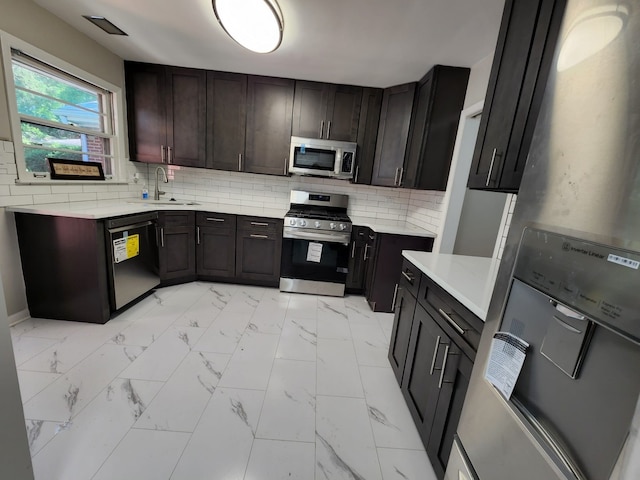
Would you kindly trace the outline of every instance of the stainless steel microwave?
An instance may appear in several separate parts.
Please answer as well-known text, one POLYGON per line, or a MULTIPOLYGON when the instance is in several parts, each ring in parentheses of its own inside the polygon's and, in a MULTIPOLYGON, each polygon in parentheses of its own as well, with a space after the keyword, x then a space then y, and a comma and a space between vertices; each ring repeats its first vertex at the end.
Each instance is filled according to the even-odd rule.
POLYGON ((348 180, 354 177, 357 143, 319 139, 315 139, 291 136, 291 144, 289 166, 289 173, 303 175, 328 177, 348 180))

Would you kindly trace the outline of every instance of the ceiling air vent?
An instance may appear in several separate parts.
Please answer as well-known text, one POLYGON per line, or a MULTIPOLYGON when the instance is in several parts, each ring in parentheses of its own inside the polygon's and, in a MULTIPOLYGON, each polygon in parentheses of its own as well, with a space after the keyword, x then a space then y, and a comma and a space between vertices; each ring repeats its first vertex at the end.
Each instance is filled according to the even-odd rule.
POLYGON ((129 36, 125 32, 112 23, 104 17, 100 16, 87 15, 83 15, 83 17, 92 23, 100 28, 107 33, 112 35, 116 35, 129 36))

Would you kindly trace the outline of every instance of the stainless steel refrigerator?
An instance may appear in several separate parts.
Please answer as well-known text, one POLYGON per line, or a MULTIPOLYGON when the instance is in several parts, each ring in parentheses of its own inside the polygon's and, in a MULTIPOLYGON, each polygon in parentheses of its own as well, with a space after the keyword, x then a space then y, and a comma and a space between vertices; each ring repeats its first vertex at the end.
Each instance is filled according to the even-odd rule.
POLYGON ((640 1, 569 0, 518 198, 491 304, 447 471, 447 480, 525 480, 639 478, 630 462, 637 445, 638 414, 634 419, 640 383, 640 1), (511 396, 501 393, 487 378, 487 368, 497 332, 509 332, 529 343, 522 369, 511 396))

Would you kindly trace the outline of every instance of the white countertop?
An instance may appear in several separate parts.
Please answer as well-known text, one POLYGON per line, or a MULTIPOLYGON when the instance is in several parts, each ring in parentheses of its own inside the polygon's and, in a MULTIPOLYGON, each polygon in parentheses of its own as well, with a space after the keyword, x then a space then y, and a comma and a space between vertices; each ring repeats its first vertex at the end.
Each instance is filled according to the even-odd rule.
POLYGON ((483 321, 485 321, 500 263, 499 260, 489 258, 415 251, 403 251, 403 256, 444 289, 483 321))
MULTIPOLYGON (((241 215, 260 216, 270 218, 284 218, 288 209, 277 209, 213 203, 198 202, 192 205, 170 204, 164 199, 159 204, 151 200, 131 199, 129 200, 97 201, 74 202, 15 206, 6 207, 8 211, 15 212, 55 216, 92 219, 100 219, 153 211, 171 210, 202 211, 241 215)), ((403 221, 383 220, 366 217, 350 216, 354 225, 367 226, 377 233, 385 233, 435 238, 436 234, 431 231, 420 228, 403 221)))
POLYGON ((286 213, 286 209, 274 209, 233 205, 200 203, 192 205, 169 204, 165 201, 161 203, 155 203, 151 200, 140 200, 133 199, 125 201, 76 202, 18 206, 7 207, 8 211, 14 212, 93 219, 100 219, 159 210, 173 210, 202 211, 243 215, 258 216, 270 218, 283 218, 286 213))
POLYGON ((384 233, 434 238, 436 237, 436 233, 432 231, 421 228, 404 221, 400 221, 377 219, 369 217, 364 217, 349 215, 352 221, 353 225, 363 226, 371 228, 375 233, 384 233))

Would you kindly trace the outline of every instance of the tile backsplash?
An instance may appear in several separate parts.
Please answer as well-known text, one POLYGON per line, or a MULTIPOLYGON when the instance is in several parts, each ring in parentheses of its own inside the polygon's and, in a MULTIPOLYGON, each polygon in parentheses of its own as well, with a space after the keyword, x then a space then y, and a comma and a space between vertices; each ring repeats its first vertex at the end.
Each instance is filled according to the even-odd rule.
MULTIPOLYGON (((412 190, 351 184, 342 180, 338 180, 296 176, 286 177, 208 170, 168 165, 169 184, 163 184, 162 189, 167 192, 165 197, 221 205, 230 204, 261 208, 287 209, 289 202, 289 193, 293 189, 349 194, 349 214, 355 216, 402 221, 437 232, 443 217, 443 204, 444 192, 412 190)), ((84 184, 36 185, 16 184, 17 174, 13 142, 0 141, 0 207, 15 205, 139 198, 144 184, 148 187, 150 197, 154 192, 156 165, 133 162, 127 162, 127 184, 84 184), (138 182, 132 180, 137 172, 138 182)))

